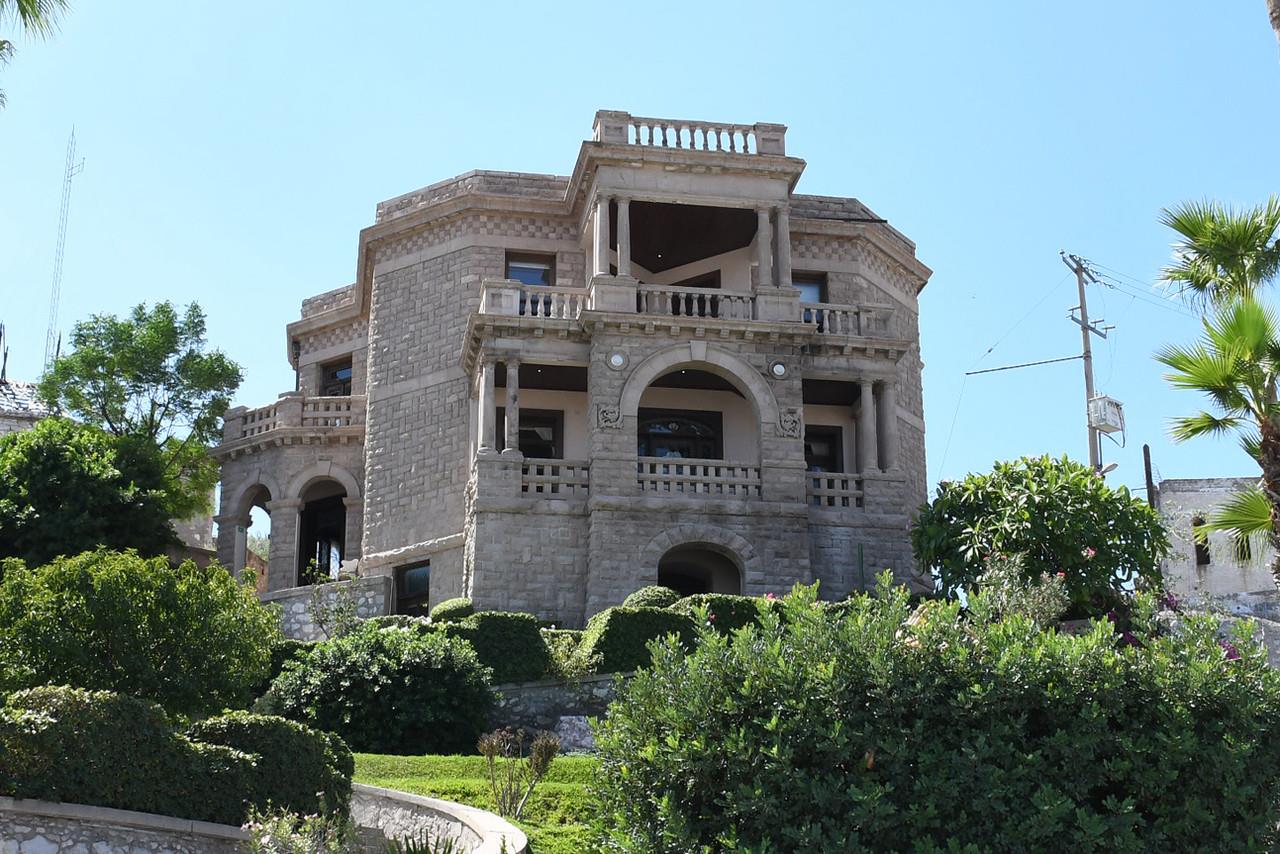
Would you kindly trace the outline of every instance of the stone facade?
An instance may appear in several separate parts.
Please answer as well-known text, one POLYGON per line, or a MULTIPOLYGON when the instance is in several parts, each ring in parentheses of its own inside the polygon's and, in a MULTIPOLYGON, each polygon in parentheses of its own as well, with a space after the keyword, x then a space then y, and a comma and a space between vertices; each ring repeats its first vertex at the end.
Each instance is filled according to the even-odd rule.
POLYGON ((1247 554, 1240 554, 1228 534, 1215 532, 1209 535, 1207 544, 1197 547, 1192 532, 1193 526, 1212 516, 1214 511, 1233 494, 1257 484, 1257 480, 1246 478, 1201 478, 1197 479, 1165 479, 1157 486, 1157 507, 1169 533, 1173 553, 1162 564, 1166 587, 1177 596, 1194 600, 1215 598, 1234 594, 1275 592, 1276 584, 1269 571, 1275 555, 1267 543, 1252 544, 1247 554))
POLYGON ((497 702, 490 717, 493 728, 506 727, 522 728, 528 731, 555 731, 563 718, 602 717, 615 696, 620 681, 629 678, 629 674, 601 674, 574 680, 546 680, 524 683, 513 683, 494 686, 497 702))
POLYGON ((240 828, 172 817, 92 806, 0 797, 0 854, 193 854, 237 854, 248 850, 249 834, 240 828))
POLYGON ((288 354, 298 373, 297 390, 264 407, 227 413, 218 550, 225 563, 240 568, 251 507, 271 513, 270 590, 293 587, 316 555, 358 561, 359 574, 400 578, 400 570, 429 566, 429 602, 467 594, 482 608, 522 610, 570 627, 651 582, 763 595, 817 580, 828 599, 867 587, 884 568, 917 584, 907 538, 909 515, 927 496, 917 297, 930 275, 909 240, 855 199, 795 194, 805 162, 786 154, 784 126, 670 121, 602 111, 569 176, 475 171, 384 202, 360 238, 355 283, 306 300, 288 331, 288 354), (334 512, 345 507, 343 543, 315 535, 320 504, 334 512), (334 365, 349 369, 349 394, 330 395, 334 365))
POLYGON ((39 420, 52 413, 38 400, 35 383, 4 379, 0 379, 0 436, 29 429, 39 420))
POLYGON ((372 576, 348 581, 341 581, 310 587, 290 588, 261 594, 260 598, 264 603, 277 604, 280 608, 282 630, 286 637, 307 641, 324 639, 329 636, 329 627, 322 625, 334 612, 349 608, 354 617, 366 619, 387 614, 391 606, 390 578, 384 576, 372 576))

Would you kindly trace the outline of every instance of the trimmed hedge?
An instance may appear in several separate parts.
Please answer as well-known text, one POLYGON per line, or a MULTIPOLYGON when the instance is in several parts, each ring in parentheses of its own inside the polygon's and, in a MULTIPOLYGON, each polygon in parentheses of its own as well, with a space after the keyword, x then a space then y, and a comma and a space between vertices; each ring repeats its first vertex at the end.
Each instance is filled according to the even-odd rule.
POLYGON ((60 686, 47 686, 14 692, 0 711, 0 795, 110 807, 236 825, 245 821, 257 757, 226 746, 194 742, 174 732, 159 705, 125 695, 60 686))
POLYGON ((439 623, 460 620, 474 614, 475 610, 471 599, 463 596, 443 601, 430 609, 429 616, 431 621, 439 623))
POLYGON ((671 588, 660 585, 650 585, 637 590, 625 598, 622 603, 623 607, 648 607, 665 608, 673 605, 681 599, 681 594, 671 588))
POLYGON ((382 628, 407 628, 422 631, 430 630, 431 625, 429 619, 424 617, 398 614, 368 618, 364 623, 382 628))
POLYGON ((317 731, 283 718, 239 711, 195 723, 186 734, 194 741, 233 748, 244 753, 257 755, 257 762, 246 791, 252 803, 302 814, 348 813, 351 793, 351 776, 354 770, 354 759, 346 745, 338 736, 317 731))
POLYGON ((689 615, 692 619, 696 608, 704 605, 708 611, 708 620, 712 628, 724 635, 748 625, 759 625, 760 618, 766 609, 777 608, 777 601, 763 598, 739 595, 709 593, 693 595, 682 599, 670 606, 669 610, 689 615))
POLYGON ((362 624, 349 634, 317 643, 307 658, 289 664, 254 710, 281 715, 312 727, 338 734, 354 751, 405 754, 472 752, 493 702, 486 671, 469 643, 440 632, 424 632, 362 624))
POLYGON ((584 632, 576 654, 578 660, 587 661, 598 655, 597 673, 629 671, 650 665, 650 655, 647 645, 650 641, 674 633, 686 644, 691 644, 695 635, 693 620, 687 614, 656 608, 637 608, 615 607, 599 612, 590 619, 584 632))
POLYGON ((463 619, 442 624, 437 629, 446 636, 464 639, 473 648, 481 663, 492 670, 491 680, 494 684, 531 681, 544 677, 551 667, 551 657, 535 616, 525 613, 485 611, 477 613, 463 619))
POLYGON ((281 673, 288 662, 298 660, 305 656, 314 645, 315 641, 305 641, 289 638, 279 638, 272 647, 269 673, 253 692, 255 697, 259 697, 268 690, 275 678, 281 673))

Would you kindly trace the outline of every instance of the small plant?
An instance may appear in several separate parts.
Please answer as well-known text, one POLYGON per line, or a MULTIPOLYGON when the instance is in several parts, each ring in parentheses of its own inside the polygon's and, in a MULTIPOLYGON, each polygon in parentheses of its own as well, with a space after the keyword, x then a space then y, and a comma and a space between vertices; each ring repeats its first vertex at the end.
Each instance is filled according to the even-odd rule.
POLYGON ((349 634, 360 622, 356 602, 349 583, 330 584, 324 576, 319 577, 324 581, 319 581, 312 587, 307 607, 309 616, 326 638, 336 638, 349 634))
POLYGON ((970 592, 968 603, 970 613, 977 621, 988 623, 1016 614, 1027 617, 1038 627, 1045 628, 1059 621, 1071 605, 1063 573, 1049 574, 1044 572, 1036 581, 1026 578, 1022 556, 993 556, 988 562, 988 569, 978 579, 976 589, 970 592))
POLYGON ((390 840, 385 849, 385 854, 461 854, 464 850, 458 841, 452 837, 437 837, 433 840, 428 832, 424 832, 417 836, 407 836, 397 840, 390 840))
POLYGON ((244 827, 251 835, 249 850, 252 854, 345 854, 362 850, 357 841, 355 825, 348 819, 334 816, 300 815, 285 813, 260 813, 255 810, 244 827))
POLYGON ((530 744, 528 755, 524 754, 525 734, 523 730, 506 728, 489 733, 481 737, 477 745, 479 753, 485 757, 494 801, 501 816, 518 820, 536 786, 546 774, 559 751, 560 743, 556 735, 546 732, 537 733, 530 744))

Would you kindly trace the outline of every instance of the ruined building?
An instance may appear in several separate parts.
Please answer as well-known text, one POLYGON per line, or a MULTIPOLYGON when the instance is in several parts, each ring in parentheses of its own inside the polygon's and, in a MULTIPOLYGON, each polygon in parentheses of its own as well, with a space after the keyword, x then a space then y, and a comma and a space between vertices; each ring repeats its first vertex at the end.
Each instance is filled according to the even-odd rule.
POLYGON ((887 568, 906 581, 913 577, 907 519, 926 494, 917 297, 930 275, 911 241, 855 199, 795 194, 805 161, 786 153, 785 127, 652 119, 601 111, 568 176, 475 171, 387 200, 360 236, 355 284, 305 300, 287 331, 287 354, 297 372, 297 389, 262 407, 231 409, 217 454, 222 464, 218 551, 227 566, 243 567, 250 510, 261 505, 272 517, 268 585, 275 592, 354 565, 359 576, 385 577, 390 607, 406 613, 459 594, 473 597, 478 607, 528 611, 570 627, 645 584, 662 583, 687 592, 785 592, 796 582, 820 581, 824 598, 841 598, 887 568))

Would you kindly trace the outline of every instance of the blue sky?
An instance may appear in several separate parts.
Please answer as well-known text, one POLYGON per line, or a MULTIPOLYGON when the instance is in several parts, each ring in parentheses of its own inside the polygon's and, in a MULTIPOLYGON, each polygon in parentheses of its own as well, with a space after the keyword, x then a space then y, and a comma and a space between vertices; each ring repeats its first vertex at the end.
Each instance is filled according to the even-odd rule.
POLYGON ((599 107, 649 115, 788 124, 788 151, 809 161, 800 192, 857 196, 917 242, 919 257, 936 271, 921 300, 930 482, 988 468, 994 459, 1044 452, 1085 457, 1081 367, 1075 362, 963 379, 966 370, 1078 353, 1079 332, 1065 317, 1077 299, 1057 252, 1065 248, 1117 272, 1129 289, 1092 288, 1090 310, 1118 328, 1096 350, 1098 389, 1124 401, 1129 429, 1124 451, 1107 442, 1104 455, 1121 463, 1112 483, 1142 484, 1141 444, 1150 442, 1158 473, 1166 477, 1252 474, 1255 468, 1230 441, 1170 445, 1167 419, 1198 405, 1193 394, 1168 390, 1151 355, 1163 343, 1194 338, 1199 321, 1150 290, 1172 238, 1157 222, 1161 207, 1203 196, 1249 205, 1280 189, 1280 54, 1261 0, 1044 4, 1008 1, 968 4, 925 2, 598 4, 362 4, 308 2, 77 4, 49 42, 27 42, 0 78, 10 103, 0 114, 0 315, 9 330, 11 377, 35 378, 42 358, 65 143, 74 123, 85 168, 74 185, 63 285, 62 327, 93 312, 122 312, 137 301, 199 301, 209 314, 211 338, 246 368, 239 402, 259 406, 293 385, 283 330, 305 297, 352 281, 359 229, 372 221, 375 202, 473 168, 567 173, 599 107))

